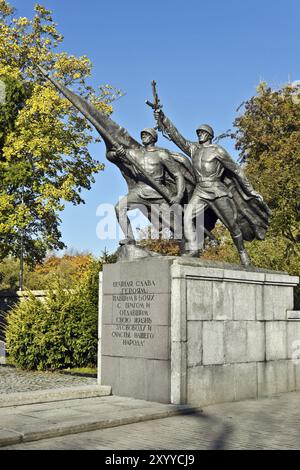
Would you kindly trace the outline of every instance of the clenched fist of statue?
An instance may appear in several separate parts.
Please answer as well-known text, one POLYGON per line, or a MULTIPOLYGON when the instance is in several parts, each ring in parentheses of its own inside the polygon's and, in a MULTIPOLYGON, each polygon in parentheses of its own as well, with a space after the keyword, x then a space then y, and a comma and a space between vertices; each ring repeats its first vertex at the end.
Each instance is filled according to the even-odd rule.
POLYGON ((158 109, 154 111, 154 117, 157 122, 161 119, 162 113, 163 112, 159 109, 158 109))

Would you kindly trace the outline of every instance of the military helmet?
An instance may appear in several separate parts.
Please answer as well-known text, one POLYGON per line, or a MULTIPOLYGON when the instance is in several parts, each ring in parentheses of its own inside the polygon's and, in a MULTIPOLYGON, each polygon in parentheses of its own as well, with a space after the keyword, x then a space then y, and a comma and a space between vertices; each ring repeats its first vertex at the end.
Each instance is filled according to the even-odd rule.
POLYGON ((203 124, 197 127, 199 128, 196 129, 196 133, 198 133, 198 131, 203 130, 207 132, 211 135, 212 139, 214 136, 214 132, 212 128, 212 127, 207 124, 203 124))
POLYGON ((153 128, 146 128, 141 131, 141 136, 143 133, 147 133, 151 135, 155 140, 155 143, 158 139, 158 135, 155 129, 153 128))

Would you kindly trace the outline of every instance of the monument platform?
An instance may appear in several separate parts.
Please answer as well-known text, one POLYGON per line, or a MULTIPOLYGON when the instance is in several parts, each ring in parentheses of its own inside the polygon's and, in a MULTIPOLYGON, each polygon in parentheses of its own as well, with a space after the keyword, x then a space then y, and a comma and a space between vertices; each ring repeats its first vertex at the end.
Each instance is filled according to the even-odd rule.
POLYGON ((300 315, 293 310, 293 290, 300 278, 288 274, 190 258, 166 257, 157 257, 105 265, 100 283, 99 354, 99 383, 112 386, 112 394, 159 402, 199 406, 245 399, 271 396, 278 393, 300 390, 300 347, 300 315))

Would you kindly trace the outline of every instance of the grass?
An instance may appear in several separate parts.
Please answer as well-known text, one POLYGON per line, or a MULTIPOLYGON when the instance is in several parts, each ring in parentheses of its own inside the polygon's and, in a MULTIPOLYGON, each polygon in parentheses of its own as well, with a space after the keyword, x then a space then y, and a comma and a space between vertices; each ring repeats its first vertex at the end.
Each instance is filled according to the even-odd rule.
MULTIPOLYGON (((59 371, 55 372, 60 372, 80 375, 80 374, 89 376, 97 376, 97 367, 85 367, 81 368, 71 368, 63 369, 59 371)), ((10 366, 15 367, 15 364, 10 360, 9 356, 6 356, 5 359, 5 364, 10 366)), ((5 358, 0 357, 1 359, 5 358)), ((49 371, 44 371, 47 372, 49 371)))
POLYGON ((97 374, 97 370, 96 366, 95 368, 90 367, 87 367, 83 368, 72 368, 64 369, 63 372, 66 372, 80 374, 95 375, 97 374))

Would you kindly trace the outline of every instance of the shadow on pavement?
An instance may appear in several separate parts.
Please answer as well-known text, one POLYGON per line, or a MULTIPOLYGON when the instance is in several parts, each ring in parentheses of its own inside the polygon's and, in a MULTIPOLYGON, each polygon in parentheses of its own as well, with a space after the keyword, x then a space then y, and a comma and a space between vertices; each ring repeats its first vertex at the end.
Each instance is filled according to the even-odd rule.
POLYGON ((218 418, 207 414, 201 410, 197 411, 189 412, 178 408, 179 415, 186 416, 197 417, 200 421, 211 424, 214 427, 220 427, 220 430, 218 430, 217 435, 214 439, 212 439, 211 445, 208 450, 224 450, 229 437, 233 434, 234 430, 234 426, 229 423, 224 423, 221 418, 218 418))

